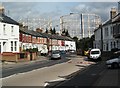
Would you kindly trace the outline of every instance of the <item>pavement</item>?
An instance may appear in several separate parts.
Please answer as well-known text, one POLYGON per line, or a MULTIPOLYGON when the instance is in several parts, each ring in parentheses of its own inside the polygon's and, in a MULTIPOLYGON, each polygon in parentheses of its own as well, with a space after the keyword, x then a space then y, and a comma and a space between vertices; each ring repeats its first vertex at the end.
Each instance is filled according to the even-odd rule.
POLYGON ((86 61, 82 58, 80 57, 82 56, 78 56, 76 57, 71 57, 71 60, 70 60, 66 62, 62 63, 47 67, 42 68, 27 72, 23 73, 21 73, 13 75, 10 76, 2 79, 3 83, 3 86, 46 86, 49 82, 53 81, 52 82, 63 80, 67 80, 67 77, 76 72, 82 70, 82 69, 87 67, 92 64, 96 64, 95 63, 87 61, 86 61))
POLYGON ((3 69, 13 67, 20 66, 33 63, 40 61, 44 61, 50 59, 46 56, 38 56, 35 60, 29 61, 24 61, 15 63, 17 62, 9 62, 5 61, 7 62, 2 62, 2 65, 1 63, 0 68, 5 68, 3 69))

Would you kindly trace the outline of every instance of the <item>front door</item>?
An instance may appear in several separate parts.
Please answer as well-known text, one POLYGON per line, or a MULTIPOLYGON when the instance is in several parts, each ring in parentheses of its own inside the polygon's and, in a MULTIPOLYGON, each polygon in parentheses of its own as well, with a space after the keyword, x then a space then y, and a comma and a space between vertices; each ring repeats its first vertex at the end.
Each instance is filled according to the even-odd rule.
POLYGON ((8 43, 4 42, 3 43, 3 52, 6 52, 6 44, 8 43))

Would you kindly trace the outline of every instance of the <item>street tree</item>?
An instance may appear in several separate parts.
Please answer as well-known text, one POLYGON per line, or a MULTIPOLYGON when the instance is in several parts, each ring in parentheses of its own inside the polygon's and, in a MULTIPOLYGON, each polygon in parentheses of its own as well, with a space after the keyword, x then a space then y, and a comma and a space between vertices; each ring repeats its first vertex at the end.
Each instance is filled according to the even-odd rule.
POLYGON ((48 30, 47 27, 45 33, 48 33, 48 30))
POLYGON ((52 31, 52 34, 56 34, 56 31, 55 26, 52 31))

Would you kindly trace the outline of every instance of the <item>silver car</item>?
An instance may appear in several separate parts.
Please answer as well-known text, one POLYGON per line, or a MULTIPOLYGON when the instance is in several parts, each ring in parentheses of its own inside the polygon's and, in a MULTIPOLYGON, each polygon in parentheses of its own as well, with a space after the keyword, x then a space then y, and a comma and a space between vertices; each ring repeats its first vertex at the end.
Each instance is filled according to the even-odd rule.
POLYGON ((51 59, 61 59, 61 55, 60 51, 52 51, 51 55, 51 59))
MULTIPOLYGON (((116 68, 120 67, 120 53, 116 54, 115 55, 111 57, 111 59, 106 61, 106 64, 108 68, 116 68)), ((115 51, 115 53, 116 53, 116 52, 115 51)))

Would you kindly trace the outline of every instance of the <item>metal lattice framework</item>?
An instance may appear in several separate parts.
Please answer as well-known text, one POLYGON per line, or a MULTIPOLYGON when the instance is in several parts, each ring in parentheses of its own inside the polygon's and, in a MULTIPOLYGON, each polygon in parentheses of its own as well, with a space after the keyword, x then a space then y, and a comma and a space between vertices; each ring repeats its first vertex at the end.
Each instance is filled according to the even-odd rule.
POLYGON ((83 13, 81 14, 75 13, 71 13, 71 14, 60 17, 60 22, 61 26, 60 30, 61 28, 61 32, 65 29, 66 31, 67 29, 71 37, 77 36, 78 38, 91 37, 92 34, 93 36, 94 30, 97 26, 98 27, 101 22, 101 20, 99 16, 95 14, 87 14, 83 13))

